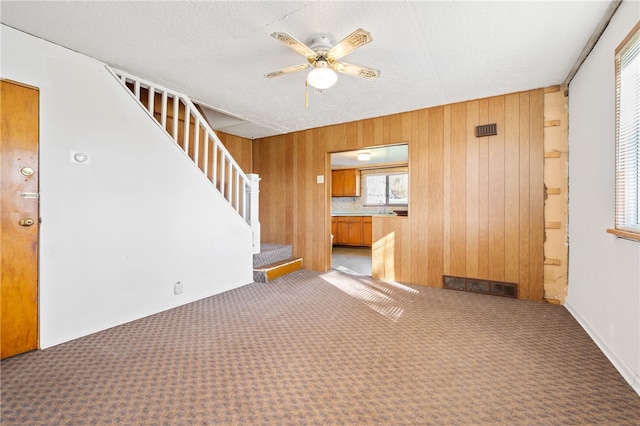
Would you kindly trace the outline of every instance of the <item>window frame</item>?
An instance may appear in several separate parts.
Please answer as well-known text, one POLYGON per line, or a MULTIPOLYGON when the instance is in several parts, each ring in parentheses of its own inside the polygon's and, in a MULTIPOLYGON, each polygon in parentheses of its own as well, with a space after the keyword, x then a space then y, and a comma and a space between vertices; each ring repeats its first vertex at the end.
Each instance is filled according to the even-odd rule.
MULTIPOLYGON (((635 160, 635 174, 635 186, 637 191, 640 186, 640 139, 636 139, 636 147, 629 149, 629 143, 621 138, 622 129, 626 128, 621 123, 621 109, 620 104, 621 90, 621 72, 623 68, 621 58, 633 48, 635 57, 634 62, 640 62, 640 25, 639 21, 615 50, 615 118, 616 122, 615 145, 615 194, 614 229, 607 229, 607 232, 623 238, 640 241, 640 220, 636 219, 636 223, 629 224, 625 217, 629 206, 628 195, 624 190, 624 183, 628 181, 627 173, 623 175, 624 169, 621 158, 630 152, 635 160)), ((635 195, 635 200, 630 201, 635 207, 637 217, 640 203, 640 190, 638 194, 632 194, 631 198, 635 195)), ((632 120, 640 128, 640 115, 632 120)), ((637 81, 640 83, 640 77, 637 81)))
POLYGON ((400 166, 398 167, 389 167, 369 169, 361 169, 362 195, 364 199, 363 206, 368 207, 377 207, 382 205, 379 203, 367 203, 367 176, 386 176, 385 201, 384 206, 391 207, 408 207, 409 199, 409 173, 408 166, 400 166), (389 203, 389 175, 407 175, 407 203, 389 203))

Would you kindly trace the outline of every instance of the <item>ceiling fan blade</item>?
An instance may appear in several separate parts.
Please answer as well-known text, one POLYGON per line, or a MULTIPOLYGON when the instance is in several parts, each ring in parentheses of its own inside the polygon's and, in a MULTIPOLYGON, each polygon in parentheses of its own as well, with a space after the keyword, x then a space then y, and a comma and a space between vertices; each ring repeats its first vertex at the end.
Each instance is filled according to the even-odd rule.
POLYGON ((271 78, 298 71, 303 70, 312 66, 308 63, 303 63, 305 64, 302 64, 285 68, 265 74, 264 76, 268 78, 271 78))
POLYGON ((287 46, 298 53, 306 57, 310 62, 315 60, 316 54, 313 50, 287 33, 281 32, 275 32, 271 34, 271 36, 287 46))
POLYGON ((373 39, 370 33, 360 28, 359 28, 330 49, 330 50, 327 56, 329 60, 337 60, 347 55, 358 48, 374 40, 373 39))
POLYGON ((337 62, 332 65, 333 69, 339 72, 353 76, 365 79, 372 80, 380 76, 381 72, 376 69, 368 67, 341 62, 337 62))

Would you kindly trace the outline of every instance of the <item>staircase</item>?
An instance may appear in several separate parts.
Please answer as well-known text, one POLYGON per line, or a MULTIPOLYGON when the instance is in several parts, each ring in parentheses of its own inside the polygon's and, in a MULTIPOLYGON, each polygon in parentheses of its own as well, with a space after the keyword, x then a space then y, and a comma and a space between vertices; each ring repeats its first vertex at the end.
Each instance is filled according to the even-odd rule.
POLYGON ((266 244, 262 243, 260 249, 260 253, 254 254, 253 259, 254 266, 253 273, 253 278, 254 282, 261 282, 265 283, 269 281, 284 275, 298 270, 302 268, 302 258, 296 258, 292 256, 292 249, 290 245, 266 244))
POLYGON ((198 107, 186 96, 154 84, 124 72, 107 67, 108 71, 126 88, 150 116, 185 153, 236 213, 250 226, 253 232, 253 252, 258 253, 260 249, 260 226, 258 218, 258 175, 245 174, 217 136, 198 107))
POLYGON ((107 67, 108 71, 115 77, 149 115, 183 151, 211 183, 216 190, 251 228, 253 233, 253 278, 255 282, 266 282, 302 268, 302 258, 293 258, 291 246, 271 244, 260 244, 260 224, 258 218, 259 175, 244 173, 217 136, 198 107, 186 96, 162 87, 124 72, 107 67))

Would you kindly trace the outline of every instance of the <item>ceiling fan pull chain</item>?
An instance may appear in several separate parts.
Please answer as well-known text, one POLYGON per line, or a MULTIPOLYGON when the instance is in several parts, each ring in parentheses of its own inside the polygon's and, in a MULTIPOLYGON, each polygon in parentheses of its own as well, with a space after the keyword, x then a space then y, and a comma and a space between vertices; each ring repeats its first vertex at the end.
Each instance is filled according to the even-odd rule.
POLYGON ((305 87, 304 104, 306 109, 308 109, 308 83, 305 79, 305 87))

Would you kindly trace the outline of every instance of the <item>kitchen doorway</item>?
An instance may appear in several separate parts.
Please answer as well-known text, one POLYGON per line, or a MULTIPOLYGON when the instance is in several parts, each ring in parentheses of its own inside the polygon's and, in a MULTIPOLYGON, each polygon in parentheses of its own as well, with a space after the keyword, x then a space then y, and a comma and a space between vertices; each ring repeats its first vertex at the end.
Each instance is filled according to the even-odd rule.
POLYGON ((330 205, 331 223, 331 268, 349 273, 372 276, 372 224, 374 216, 408 215, 408 143, 394 145, 365 148, 349 151, 330 153, 331 174, 329 183, 331 199, 330 205))

